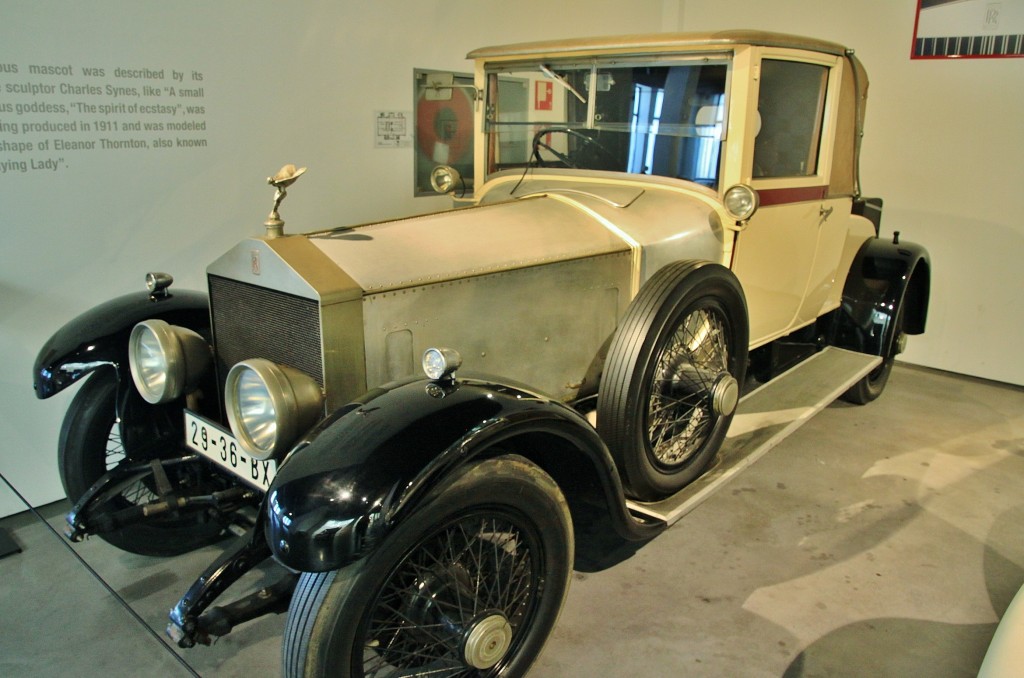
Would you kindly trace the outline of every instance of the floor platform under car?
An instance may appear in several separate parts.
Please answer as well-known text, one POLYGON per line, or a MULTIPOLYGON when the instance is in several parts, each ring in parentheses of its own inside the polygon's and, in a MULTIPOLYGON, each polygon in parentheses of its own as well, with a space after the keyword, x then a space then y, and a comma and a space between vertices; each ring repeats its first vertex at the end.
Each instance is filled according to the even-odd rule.
POLYGON ((880 357, 832 347, 828 347, 741 398, 726 439, 709 469, 698 479, 673 496, 655 503, 626 502, 631 512, 639 516, 658 519, 672 524, 698 505, 725 483, 752 464, 846 391, 849 387, 876 367, 881 361, 880 357))
MULTIPOLYGON (((617 549, 614 563, 593 569, 577 569, 559 622, 528 678, 685 676, 692 678, 787 676, 933 676, 973 678, 978 670, 997 623, 1024 580, 1024 388, 897 363, 881 400, 870 405, 825 407, 746 472, 738 475, 654 540, 617 549)), ((35 678, 70 675, 248 678, 278 674, 285 616, 268 616, 243 625, 215 644, 184 650, 161 644, 169 608, 227 545, 217 544, 171 559, 128 554, 94 538, 71 546, 141 618, 143 626, 72 555, 60 534, 69 505, 64 500, 39 509, 54 531, 26 512, 0 520, 23 551, 0 560, 0 665, 0 676, 35 678)), ((623 543, 612 538, 599 542, 598 557, 623 543)), ((265 585, 262 576, 244 582, 244 593, 265 585)), ((610 533, 605 521, 595 520, 593 534, 610 533)), ((12 492, 0 482, 0 498, 12 492)))

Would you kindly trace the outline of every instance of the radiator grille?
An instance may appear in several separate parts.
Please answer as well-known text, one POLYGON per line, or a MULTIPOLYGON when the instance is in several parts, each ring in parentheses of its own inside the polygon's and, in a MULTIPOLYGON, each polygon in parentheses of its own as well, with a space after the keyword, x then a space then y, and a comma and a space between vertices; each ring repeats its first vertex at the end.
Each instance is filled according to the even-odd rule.
POLYGON ((216 276, 208 276, 218 374, 222 382, 233 365, 242 360, 254 358, 264 358, 299 370, 311 376, 323 387, 323 378, 319 305, 315 301, 216 276))

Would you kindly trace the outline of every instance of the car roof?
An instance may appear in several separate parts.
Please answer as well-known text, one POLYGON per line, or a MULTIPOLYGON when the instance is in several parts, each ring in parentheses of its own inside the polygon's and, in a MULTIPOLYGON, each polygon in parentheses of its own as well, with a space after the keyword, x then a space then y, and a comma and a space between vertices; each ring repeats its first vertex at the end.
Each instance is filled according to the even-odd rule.
POLYGON ((577 53, 616 53, 620 54, 656 52, 689 51, 702 48, 727 48, 734 45, 752 45, 810 50, 840 56, 850 51, 840 44, 813 38, 773 32, 749 30, 727 30, 714 32, 690 33, 654 33, 516 43, 475 49, 466 56, 470 59, 486 59, 558 54, 571 55, 577 53))

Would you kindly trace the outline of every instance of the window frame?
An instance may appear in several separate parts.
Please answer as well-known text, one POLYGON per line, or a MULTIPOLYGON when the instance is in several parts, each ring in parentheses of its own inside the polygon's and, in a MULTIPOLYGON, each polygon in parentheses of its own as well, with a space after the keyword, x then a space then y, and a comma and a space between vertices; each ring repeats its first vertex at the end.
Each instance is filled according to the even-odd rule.
MULTIPOLYGON (((495 89, 503 79, 517 77, 523 72, 538 71, 541 63, 555 71, 568 68, 589 70, 588 86, 584 91, 595 92, 596 96, 587 96, 586 118, 579 129, 610 130, 627 123, 602 124, 595 114, 599 95, 598 79, 602 70, 642 67, 669 67, 685 65, 722 65, 725 69, 725 77, 721 96, 722 118, 717 124, 719 131, 717 137, 719 151, 715 165, 718 169, 717 183, 720 191, 723 181, 722 168, 726 156, 725 149, 729 140, 729 119, 732 113, 735 54, 731 51, 710 50, 683 54, 649 54, 622 56, 614 55, 585 58, 578 57, 544 60, 515 60, 484 63, 480 71, 482 76, 484 103, 480 129, 483 141, 480 145, 483 155, 482 167, 485 182, 506 168, 495 169, 497 133, 492 131, 492 125, 502 125, 495 120, 499 112, 494 105, 495 89)), ((661 176, 644 173, 635 173, 636 176, 661 176)), ((564 96, 573 96, 566 90, 564 96)))
POLYGON ((813 186, 827 189, 830 180, 839 109, 840 84, 843 78, 844 61, 842 57, 811 52, 762 47, 754 57, 756 65, 756 85, 751 92, 749 103, 756 119, 761 86, 760 72, 765 60, 797 62, 823 66, 828 69, 826 87, 820 119, 820 129, 815 173, 794 176, 758 177, 753 176, 756 133, 750 128, 750 139, 746 146, 747 159, 744 165, 747 169, 746 173, 752 186, 759 191, 813 186))

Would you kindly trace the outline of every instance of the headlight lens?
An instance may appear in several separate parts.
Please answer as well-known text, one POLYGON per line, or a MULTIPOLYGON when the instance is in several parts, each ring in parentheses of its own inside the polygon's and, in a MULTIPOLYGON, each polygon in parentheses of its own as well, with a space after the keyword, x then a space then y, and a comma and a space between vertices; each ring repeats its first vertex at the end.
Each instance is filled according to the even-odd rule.
POLYGON ((746 221, 755 213, 759 205, 759 200, 757 192, 747 185, 739 184, 728 189, 724 196, 724 205, 729 215, 737 221, 746 221))
MULTIPOLYGON (((253 370, 244 370, 239 374, 235 391, 236 395, 235 406, 232 411, 237 414, 237 427, 245 431, 244 439, 251 441, 250 452, 255 454, 254 450, 259 450, 265 458, 274 450, 278 432, 277 421, 277 411, 266 383, 253 370)), ((236 428, 236 424, 232 421, 232 428, 236 428)))
POLYGON ((319 386, 311 377, 297 370, 262 359, 252 359, 237 364, 230 370, 226 381, 225 400, 230 426, 240 445, 255 459, 269 459, 286 450, 302 432, 314 423, 322 415, 322 394, 319 386))
POLYGON ((162 320, 151 319, 141 322, 134 327, 129 340, 129 363, 133 379, 140 394, 148 403, 157 404, 172 401, 193 388, 209 366, 211 359, 211 351, 204 339, 193 331, 183 327, 170 325, 162 320))

